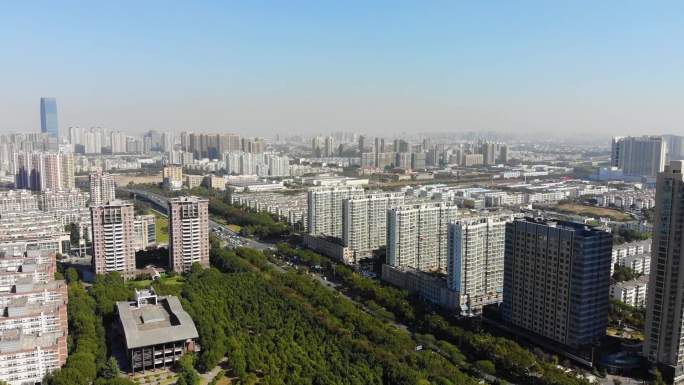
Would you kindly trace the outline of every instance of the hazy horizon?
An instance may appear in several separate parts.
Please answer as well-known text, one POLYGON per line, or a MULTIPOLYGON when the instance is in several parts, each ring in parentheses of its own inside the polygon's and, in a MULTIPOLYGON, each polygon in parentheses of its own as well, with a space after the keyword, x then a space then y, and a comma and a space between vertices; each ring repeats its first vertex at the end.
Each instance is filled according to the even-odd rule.
POLYGON ((91 4, 40 2, 6 4, 0 17, 0 32, 7 37, 2 43, 0 110, 0 132, 39 131, 39 98, 45 96, 57 97, 60 130, 72 125, 112 127, 133 134, 152 129, 175 131, 225 131, 264 136, 350 131, 389 136, 395 133, 492 131, 501 133, 598 136, 684 133, 680 102, 684 92, 684 54, 679 47, 684 34, 684 3, 639 4, 631 2, 515 2, 462 3, 440 2, 304 2, 220 3, 123 2, 91 4))

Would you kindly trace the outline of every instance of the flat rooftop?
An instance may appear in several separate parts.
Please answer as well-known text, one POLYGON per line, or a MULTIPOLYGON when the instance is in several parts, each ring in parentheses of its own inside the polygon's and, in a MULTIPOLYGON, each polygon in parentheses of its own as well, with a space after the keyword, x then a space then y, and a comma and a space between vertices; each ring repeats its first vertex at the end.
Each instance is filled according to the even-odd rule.
POLYGON ((154 304, 150 303, 140 304, 134 301, 117 302, 117 309, 124 333, 127 348, 131 349, 198 338, 198 333, 194 323, 189 315, 182 307, 177 297, 173 296, 160 296, 154 304))

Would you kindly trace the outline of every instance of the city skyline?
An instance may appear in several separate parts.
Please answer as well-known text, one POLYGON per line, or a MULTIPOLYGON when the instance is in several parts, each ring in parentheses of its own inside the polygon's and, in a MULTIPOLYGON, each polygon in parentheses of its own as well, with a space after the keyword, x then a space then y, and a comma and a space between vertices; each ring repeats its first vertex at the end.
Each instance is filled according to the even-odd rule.
POLYGON ((136 134, 149 129, 229 131, 267 136, 280 132, 309 134, 337 130, 373 133, 404 132, 486 131, 594 135, 683 133, 677 104, 684 80, 679 70, 684 60, 676 43, 684 32, 678 21, 683 5, 672 2, 655 7, 633 3, 606 2, 599 5, 581 2, 561 6, 531 2, 519 4, 418 3, 332 4, 229 4, 166 5, 156 3, 102 4, 86 8, 67 2, 57 9, 36 4, 10 4, 0 18, 0 30, 15 37, 4 45, 7 59, 0 66, 4 73, 13 74, 4 84, 14 92, 0 97, 0 132, 40 130, 39 116, 35 113, 36 100, 46 94, 58 98, 61 127, 101 125, 136 134), (50 71, 44 71, 44 62, 51 62, 50 71))

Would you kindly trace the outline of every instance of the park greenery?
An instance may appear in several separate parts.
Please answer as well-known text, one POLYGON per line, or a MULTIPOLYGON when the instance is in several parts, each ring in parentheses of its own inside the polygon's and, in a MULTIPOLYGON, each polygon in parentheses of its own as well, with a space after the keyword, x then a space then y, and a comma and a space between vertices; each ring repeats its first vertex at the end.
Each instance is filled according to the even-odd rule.
POLYGON ((279 252, 291 258, 295 256, 305 264, 312 260, 322 260, 323 265, 330 269, 334 264, 334 275, 336 280, 344 286, 350 296, 366 302, 371 301, 392 313, 395 319, 408 326, 416 332, 431 336, 442 343, 450 344, 465 356, 468 361, 477 363, 473 366, 480 372, 487 373, 494 372, 501 377, 517 382, 551 385, 570 385, 589 384, 586 380, 568 375, 551 363, 538 358, 532 353, 511 340, 481 332, 471 332, 457 326, 449 319, 424 302, 404 291, 364 277, 346 266, 337 264, 320 255, 313 257, 314 252, 293 247, 285 243, 278 243, 279 252))
POLYGON ((643 330, 645 322, 645 309, 634 307, 617 300, 611 300, 609 312, 609 325, 629 326, 639 330, 643 330))
POLYGON ((221 249, 217 242, 213 242, 211 252, 212 264, 217 268, 205 269, 196 266, 187 278, 182 294, 184 306, 193 318, 199 331, 202 350, 198 357, 198 366, 202 371, 215 367, 223 357, 227 357, 229 366, 238 378, 240 384, 423 384, 476 384, 477 380, 462 370, 464 365, 463 356, 454 345, 442 341, 443 350, 416 350, 417 343, 409 334, 368 314, 352 302, 344 299, 337 293, 328 290, 304 275, 291 272, 279 273, 272 269, 263 253, 247 248, 232 250, 221 249))
POLYGON ((613 233, 613 244, 617 245, 629 242, 646 240, 651 238, 651 234, 647 232, 643 232, 631 229, 622 228, 617 231, 613 233))

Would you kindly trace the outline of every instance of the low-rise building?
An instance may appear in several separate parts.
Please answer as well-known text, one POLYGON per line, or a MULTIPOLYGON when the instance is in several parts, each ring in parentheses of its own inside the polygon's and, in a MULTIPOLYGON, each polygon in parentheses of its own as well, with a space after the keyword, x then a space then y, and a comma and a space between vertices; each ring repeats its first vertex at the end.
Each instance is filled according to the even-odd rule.
POLYGON ((179 360, 184 353, 200 351, 197 341, 199 336, 193 320, 183 308, 178 298, 174 296, 157 296, 153 288, 147 290, 136 290, 134 301, 117 302, 117 307, 119 326, 123 334, 129 371, 132 373, 171 366, 179 360))
POLYGON ((0 215, 0 253, 7 255, 21 255, 30 250, 44 250, 59 253, 63 253, 65 249, 64 245, 68 245, 69 241, 69 234, 65 232, 62 223, 56 219, 51 214, 40 211, 27 211, 21 212, 7 213, 0 215))
POLYGON ((610 286, 610 294, 612 299, 617 300, 634 307, 645 307, 646 296, 648 287, 648 275, 645 275, 633 280, 622 282, 616 282, 610 286))
POLYGON ((454 310, 458 309, 459 303, 459 298, 458 293, 448 289, 446 277, 440 274, 424 272, 408 267, 397 267, 383 264, 382 267, 381 279, 384 281, 413 293, 417 294, 422 298, 444 308, 454 310))

